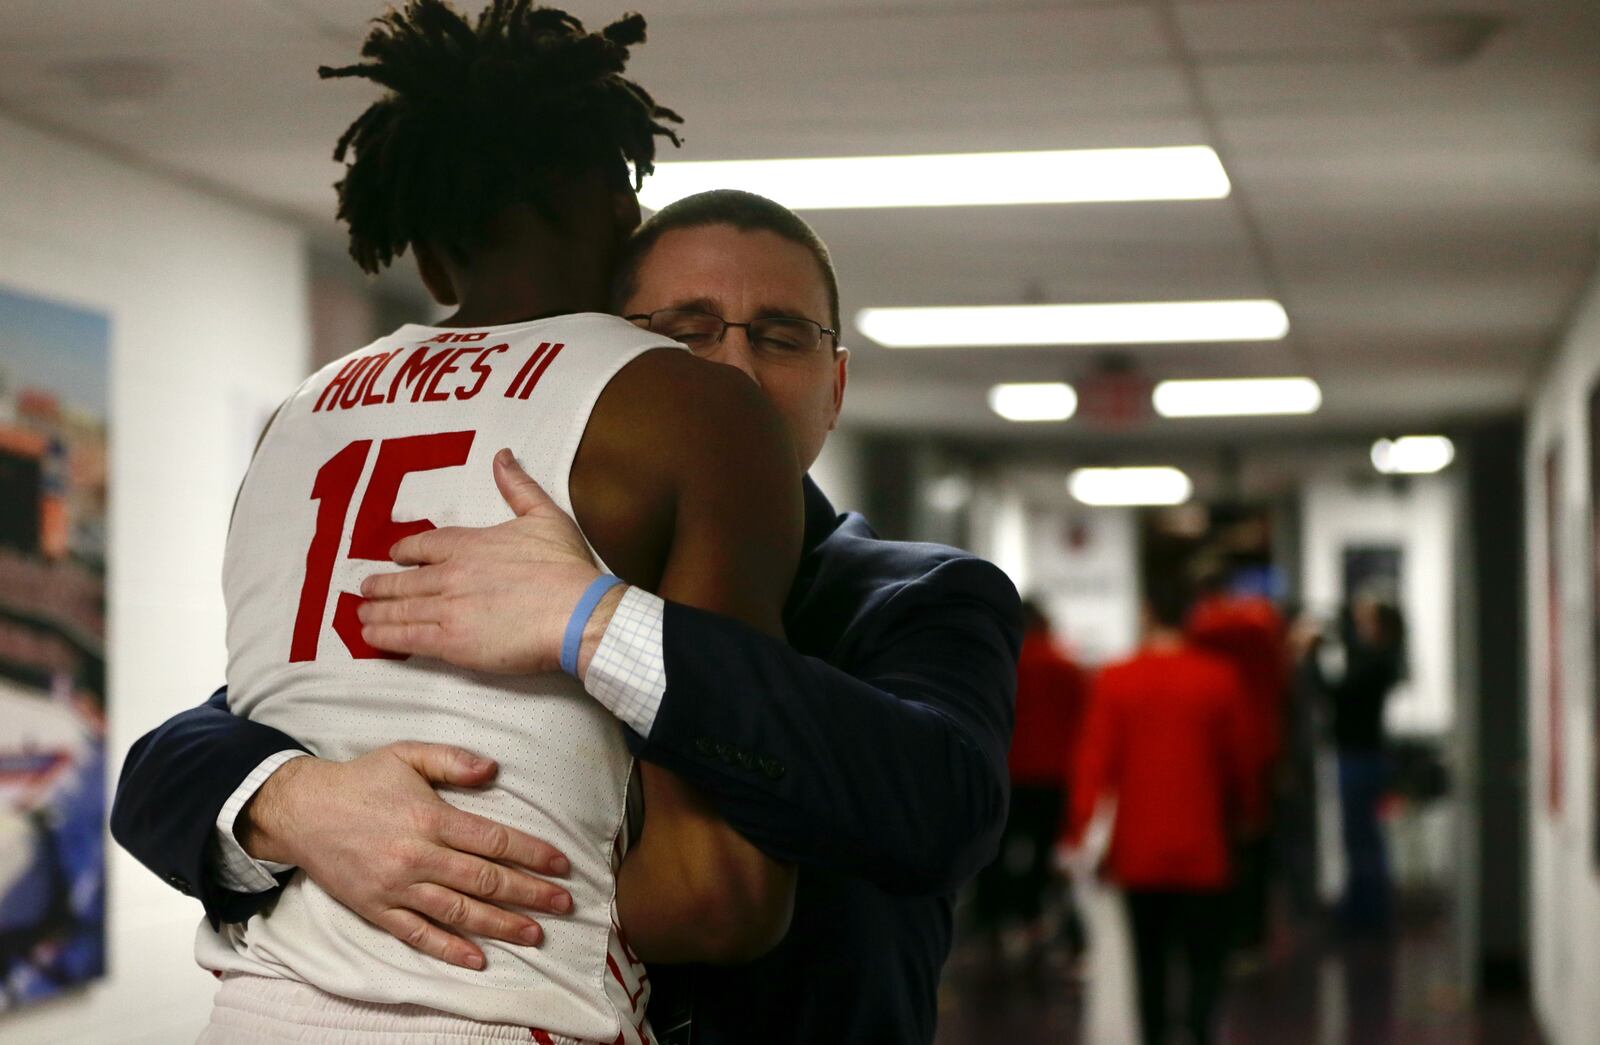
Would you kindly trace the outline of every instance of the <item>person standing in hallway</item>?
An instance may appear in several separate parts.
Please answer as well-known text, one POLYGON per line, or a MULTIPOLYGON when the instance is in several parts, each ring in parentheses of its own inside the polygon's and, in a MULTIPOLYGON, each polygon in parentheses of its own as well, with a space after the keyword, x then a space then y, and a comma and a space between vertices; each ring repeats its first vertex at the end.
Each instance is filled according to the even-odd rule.
POLYGON ((1193 644, 1184 631, 1190 601, 1185 587, 1172 577, 1153 577, 1145 596, 1143 644, 1129 660, 1106 667, 1092 686, 1072 790, 1069 845, 1078 843, 1102 799, 1117 803, 1105 873, 1125 894, 1134 949, 1142 1041, 1147 1045, 1164 1045, 1168 1030, 1167 972, 1172 950, 1181 950, 1187 969, 1186 1027, 1198 1045, 1212 1041, 1227 945, 1232 836, 1260 822, 1261 795, 1248 731, 1248 698, 1235 668, 1224 659, 1193 644))
MULTIPOLYGON (((1388 785, 1388 763, 1385 751, 1384 712, 1387 699, 1404 675, 1405 620, 1400 610, 1391 602, 1368 595, 1356 598, 1342 621, 1345 666, 1341 677, 1321 680, 1330 700, 1335 748, 1337 752, 1341 826, 1347 866, 1346 889, 1339 908, 1343 925, 1352 932, 1382 934, 1390 928, 1393 912, 1392 886, 1388 854, 1379 818, 1379 807, 1388 785)), ((1321 663, 1313 653, 1312 664, 1321 663)))
POLYGON ((1270 865, 1276 786, 1283 749, 1288 660, 1284 619, 1268 597, 1237 593, 1229 589, 1223 571, 1216 567, 1202 579, 1202 595, 1188 616, 1186 631, 1192 642, 1228 660, 1236 668, 1249 701, 1249 746, 1263 803, 1263 816, 1258 830, 1240 839, 1236 852, 1235 919, 1233 941, 1241 950, 1241 957, 1258 955, 1266 941, 1271 869, 1270 865))
MULTIPOLYGON (((978 877, 974 902, 980 922, 994 933, 1004 955, 1011 950, 1006 944, 1016 940, 1030 964, 1041 958, 1046 943, 1045 900, 1050 889, 1054 843, 1062 823, 1072 762, 1079 735, 1086 692, 1084 673, 1053 637, 1051 621, 1034 599, 1021 602, 1024 631, 1017 667, 1016 723, 1008 756, 1011 797, 1007 821, 996 858, 978 877)), ((1080 946, 1079 934, 1069 920, 1068 930, 1075 950, 1080 946)))
POLYGON ((1322 909, 1319 891, 1317 772, 1317 753, 1324 730, 1323 713, 1325 694, 1313 662, 1305 655, 1321 635, 1322 623, 1293 604, 1285 610, 1286 619, 1292 621, 1286 636, 1286 654, 1291 662, 1284 705, 1281 754, 1274 805, 1273 856, 1285 893, 1287 912, 1292 924, 1302 924, 1320 916, 1322 909))

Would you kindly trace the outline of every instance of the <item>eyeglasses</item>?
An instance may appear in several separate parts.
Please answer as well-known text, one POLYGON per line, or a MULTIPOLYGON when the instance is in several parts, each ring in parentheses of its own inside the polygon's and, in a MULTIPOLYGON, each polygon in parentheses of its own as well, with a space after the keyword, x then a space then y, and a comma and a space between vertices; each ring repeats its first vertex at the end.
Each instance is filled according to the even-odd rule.
POLYGON ((637 314, 624 317, 635 324, 684 344, 696 355, 706 355, 722 342, 728 328, 743 328, 753 348, 767 358, 795 362, 814 359, 821 351, 823 334, 830 335, 837 342, 837 331, 802 317, 762 317, 743 323, 733 323, 713 314, 691 309, 665 309, 646 314, 637 314))

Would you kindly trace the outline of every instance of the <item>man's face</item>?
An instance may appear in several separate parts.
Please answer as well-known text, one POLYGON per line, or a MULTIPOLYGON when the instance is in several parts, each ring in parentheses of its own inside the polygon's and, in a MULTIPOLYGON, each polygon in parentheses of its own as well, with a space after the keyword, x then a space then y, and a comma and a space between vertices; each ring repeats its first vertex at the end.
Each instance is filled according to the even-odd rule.
MULTIPOLYGON (((811 320, 824 327, 831 326, 826 287, 816 259, 805 247, 767 231, 742 231, 724 224, 666 231, 642 259, 631 298, 621 304, 623 315, 647 314, 664 309, 687 309, 713 314, 732 324, 767 317, 791 317, 811 320)), ((786 421, 804 469, 813 464, 838 416, 846 383, 848 352, 835 348, 834 336, 824 334, 819 351, 800 357, 764 352, 752 345, 744 329, 728 328, 720 343, 701 353, 703 358, 741 368, 768 396, 786 421)))

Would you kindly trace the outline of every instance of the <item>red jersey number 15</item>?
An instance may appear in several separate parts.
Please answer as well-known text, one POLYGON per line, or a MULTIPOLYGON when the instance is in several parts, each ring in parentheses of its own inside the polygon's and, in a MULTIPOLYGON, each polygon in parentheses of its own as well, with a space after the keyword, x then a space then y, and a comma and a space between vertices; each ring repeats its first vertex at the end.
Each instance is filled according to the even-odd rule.
MULTIPOLYGON (((400 485, 406 474, 464 465, 475 436, 474 430, 387 439, 379 444, 376 462, 357 510, 348 553, 353 560, 390 561, 389 549, 402 538, 436 528, 429 520, 396 521, 392 516, 400 485)), ((306 556, 306 567, 291 644, 290 662, 315 661, 340 541, 350 506, 372 449, 372 439, 351 442, 323 464, 317 473, 310 498, 318 503, 316 529, 306 556)), ((364 599, 347 592, 339 592, 332 626, 354 659, 405 659, 404 655, 379 650, 363 641, 357 612, 364 599)))

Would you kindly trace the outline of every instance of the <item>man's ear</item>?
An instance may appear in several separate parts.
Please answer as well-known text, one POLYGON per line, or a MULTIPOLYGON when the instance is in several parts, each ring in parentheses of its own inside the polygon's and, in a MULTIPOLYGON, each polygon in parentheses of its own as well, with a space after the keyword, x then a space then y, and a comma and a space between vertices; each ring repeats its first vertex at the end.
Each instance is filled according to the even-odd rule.
POLYGON ((459 295, 449 272, 438 251, 430 244, 419 242, 413 244, 412 248, 420 277, 425 287, 436 302, 443 306, 459 306, 459 295))
POLYGON ((834 414, 828 430, 835 431, 842 407, 848 376, 848 365, 850 354, 849 349, 841 346, 836 349, 834 363, 835 371, 834 394, 834 414))

